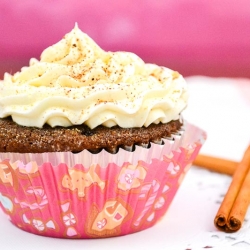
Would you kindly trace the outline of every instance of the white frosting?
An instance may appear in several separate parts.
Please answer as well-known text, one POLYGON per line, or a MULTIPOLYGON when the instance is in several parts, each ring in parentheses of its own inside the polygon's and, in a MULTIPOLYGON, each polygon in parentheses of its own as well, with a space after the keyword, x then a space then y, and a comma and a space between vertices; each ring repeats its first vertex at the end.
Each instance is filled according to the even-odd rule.
POLYGON ((179 118, 179 114, 187 106, 187 84, 181 75, 167 68, 145 63, 136 54, 125 52, 105 52, 90 38, 76 27, 56 44, 44 50, 39 61, 31 58, 29 67, 24 67, 12 76, 5 72, 4 80, 0 82, 0 118, 11 116, 16 123, 25 126, 41 127, 46 123, 52 126, 70 126, 86 123, 91 129, 101 124, 108 127, 116 125, 126 128, 148 126, 152 123, 165 123, 179 118))

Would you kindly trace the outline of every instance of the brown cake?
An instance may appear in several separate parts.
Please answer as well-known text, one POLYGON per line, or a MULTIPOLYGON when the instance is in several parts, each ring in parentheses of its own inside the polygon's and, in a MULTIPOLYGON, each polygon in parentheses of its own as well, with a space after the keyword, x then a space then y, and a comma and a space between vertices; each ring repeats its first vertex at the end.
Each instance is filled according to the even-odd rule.
POLYGON ((118 149, 120 147, 127 149, 132 149, 133 145, 139 145, 147 147, 150 142, 160 143, 162 138, 167 138, 180 130, 182 124, 179 120, 173 121, 166 124, 152 124, 148 127, 134 128, 123 128, 116 126, 109 128, 101 125, 91 130, 87 125, 72 126, 68 128, 60 127, 51 128, 48 124, 41 128, 20 126, 14 122, 10 118, 0 119, 0 152, 38 153, 49 152, 65 152, 70 151, 75 153, 87 149, 91 152, 97 152, 105 148, 108 152, 115 153, 118 149))

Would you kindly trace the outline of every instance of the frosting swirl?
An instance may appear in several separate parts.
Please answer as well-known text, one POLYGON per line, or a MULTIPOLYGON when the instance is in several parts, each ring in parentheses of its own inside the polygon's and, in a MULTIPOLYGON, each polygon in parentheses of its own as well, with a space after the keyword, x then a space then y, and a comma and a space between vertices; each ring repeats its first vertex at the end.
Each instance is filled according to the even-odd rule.
POLYGON ((0 83, 0 118, 11 116, 16 123, 25 126, 42 127, 46 123, 53 127, 78 125, 85 123, 92 129, 101 124, 108 127, 118 125, 122 128, 148 126, 152 123, 167 122, 178 119, 181 111, 186 107, 188 98, 186 82, 180 74, 167 68, 145 63, 135 54, 127 52, 106 52, 76 26, 71 32, 65 35, 63 39, 42 52, 40 60, 31 59, 29 67, 24 67, 18 72, 13 75, 5 73, 4 78, 0 83))

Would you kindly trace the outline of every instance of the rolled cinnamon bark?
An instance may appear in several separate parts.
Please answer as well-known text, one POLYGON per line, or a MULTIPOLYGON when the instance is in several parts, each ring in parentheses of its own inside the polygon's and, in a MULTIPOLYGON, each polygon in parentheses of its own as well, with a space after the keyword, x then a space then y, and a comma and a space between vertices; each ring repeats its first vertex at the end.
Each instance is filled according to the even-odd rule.
POLYGON ((249 170, 241 187, 238 195, 235 201, 231 211, 229 217, 227 224, 227 227, 232 231, 237 231, 241 226, 246 214, 250 201, 250 172, 249 170))
POLYGON ((208 169, 209 170, 225 174, 232 175, 233 175, 234 172, 238 164, 237 162, 229 160, 211 156, 200 154, 199 154, 193 163, 193 165, 208 169))
POLYGON ((217 228, 226 232, 234 232, 240 229, 244 219, 250 200, 250 170, 249 172, 250 164, 250 146, 248 146, 241 161, 238 165, 234 173, 233 178, 227 193, 220 207, 214 220, 214 223, 217 228))

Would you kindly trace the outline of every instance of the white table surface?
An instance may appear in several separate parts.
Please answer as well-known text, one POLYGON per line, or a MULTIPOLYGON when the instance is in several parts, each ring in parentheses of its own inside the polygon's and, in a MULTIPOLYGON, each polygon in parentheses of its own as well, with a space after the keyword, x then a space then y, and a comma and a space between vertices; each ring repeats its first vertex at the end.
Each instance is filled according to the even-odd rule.
MULTIPOLYGON (((199 249, 250 249, 250 211, 247 213, 246 220, 240 231, 232 234, 227 234, 219 231, 213 226, 213 221, 223 197, 231 181, 231 177, 221 174, 215 173, 193 166, 189 171, 182 184, 167 213, 161 221, 153 227, 144 231, 134 234, 115 238, 92 240, 69 240, 48 238, 34 235, 24 232, 12 225, 2 211, 0 211, 0 250, 37 250, 42 249, 51 250, 58 249, 62 250, 93 249, 117 249, 121 250, 134 249, 142 250, 151 249, 172 249, 183 250, 190 249, 194 250, 199 249)), ((200 152, 204 153, 236 160, 240 160, 243 153, 250 141, 250 79, 240 79, 212 78, 197 76, 187 78, 190 90, 190 99, 188 108, 184 113, 184 118, 206 130, 208 134, 208 139, 200 152)))

